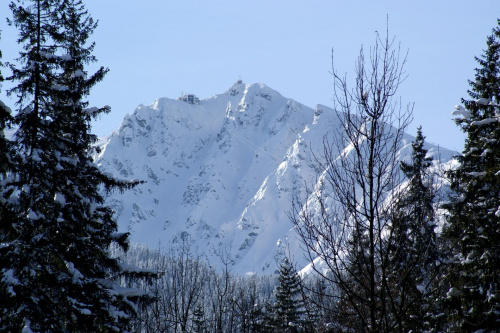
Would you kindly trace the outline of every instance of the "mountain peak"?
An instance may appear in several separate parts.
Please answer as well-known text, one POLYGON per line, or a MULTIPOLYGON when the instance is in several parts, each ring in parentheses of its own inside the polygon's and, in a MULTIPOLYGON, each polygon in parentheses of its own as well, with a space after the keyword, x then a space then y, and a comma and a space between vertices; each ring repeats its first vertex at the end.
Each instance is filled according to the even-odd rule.
POLYGON ((182 242, 188 242, 216 266, 221 262, 220 253, 227 253, 233 264, 233 272, 242 274, 252 271, 263 273, 273 272, 277 268, 276 264, 288 247, 297 261, 302 258, 291 224, 287 215, 293 201, 306 196, 304 184, 312 181, 320 170, 312 155, 322 150, 323 137, 338 126, 337 112, 319 104, 314 110, 282 95, 263 84, 245 84, 238 81, 224 93, 192 103, 176 99, 160 98, 150 105, 141 105, 132 114, 125 117, 119 130, 104 141, 97 162, 103 170, 121 178, 134 178, 147 181, 131 191, 111 194, 107 202, 114 208, 121 230, 131 232, 131 241, 157 247, 159 242, 165 247, 182 242))

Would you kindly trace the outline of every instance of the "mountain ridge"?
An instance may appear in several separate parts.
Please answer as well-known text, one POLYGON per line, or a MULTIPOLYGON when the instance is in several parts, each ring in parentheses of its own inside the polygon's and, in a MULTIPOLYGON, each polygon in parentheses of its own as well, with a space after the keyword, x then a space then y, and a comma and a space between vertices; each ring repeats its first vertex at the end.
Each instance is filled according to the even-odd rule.
MULTIPOLYGON (((101 152, 95 161, 103 170, 121 178, 133 178, 148 181, 128 192, 110 194, 108 201, 115 211, 121 231, 131 231, 131 240, 154 248, 160 243, 165 247, 185 241, 189 242, 215 266, 223 266, 229 259, 232 271, 239 274, 274 272, 277 267, 276 262, 286 253, 305 266, 288 214, 292 202, 307 197, 305 184, 314 185, 315 178, 321 171, 313 155, 320 155, 324 136, 339 127, 337 112, 320 104, 313 109, 282 95, 263 84, 250 84, 236 83, 225 92, 192 104, 179 100, 160 98, 148 106, 140 105, 132 114, 125 117, 118 131, 100 142, 101 152)), ((448 162, 453 155, 450 151, 427 144, 430 154, 440 154, 441 162, 448 162)), ((401 154, 405 158, 411 151, 412 135, 406 135, 401 154)))

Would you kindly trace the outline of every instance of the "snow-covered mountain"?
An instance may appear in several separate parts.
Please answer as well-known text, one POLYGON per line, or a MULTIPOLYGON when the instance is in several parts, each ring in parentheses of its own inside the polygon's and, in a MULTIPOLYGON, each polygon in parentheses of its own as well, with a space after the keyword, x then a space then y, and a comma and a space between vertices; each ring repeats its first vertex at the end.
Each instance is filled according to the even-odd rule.
MULTIPOLYGON (((306 196, 305 184, 312 186, 319 169, 312 155, 322 150, 323 136, 339 127, 336 111, 319 104, 314 110, 282 95, 262 84, 248 85, 238 82, 224 93, 199 101, 195 98, 189 101, 161 98, 148 106, 141 105, 132 114, 125 117, 118 131, 100 142, 102 150, 96 161, 102 169, 120 178, 143 180, 147 182, 126 193, 112 193, 107 201, 115 210, 121 231, 131 231, 131 240, 154 248, 160 245, 165 248, 185 240, 193 242, 193 247, 216 267, 231 259, 233 272, 243 274, 248 272, 267 273, 277 270, 277 261, 286 251, 290 251, 296 261, 305 265, 288 215, 294 198, 306 196)), ((452 152, 441 148, 438 155, 438 148, 428 144, 429 153, 442 163, 451 160, 452 152)), ((407 134, 401 158, 409 156, 413 137, 407 134)))

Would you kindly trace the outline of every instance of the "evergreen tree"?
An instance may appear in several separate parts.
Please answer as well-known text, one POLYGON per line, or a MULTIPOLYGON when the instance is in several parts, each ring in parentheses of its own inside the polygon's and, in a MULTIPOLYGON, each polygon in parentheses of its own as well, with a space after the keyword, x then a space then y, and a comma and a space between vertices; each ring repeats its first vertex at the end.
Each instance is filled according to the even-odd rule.
POLYGON ((104 202, 101 190, 124 189, 134 186, 136 182, 119 181, 99 171, 92 159, 96 137, 90 133, 90 120, 101 113, 109 111, 109 107, 88 109, 85 99, 94 85, 102 80, 108 69, 101 68, 90 76, 85 70, 85 65, 96 60, 92 55, 93 44, 87 45, 87 40, 98 24, 87 13, 81 0, 34 0, 11 2, 10 7, 14 16, 10 23, 19 29, 19 43, 24 46, 16 65, 11 63, 12 76, 8 78, 18 84, 8 92, 19 97, 14 122, 17 128, 15 139, 16 150, 13 182, 8 186, 15 187, 8 199, 12 204, 9 208, 10 219, 1 219, 0 234, 0 330, 14 332, 24 330, 38 332, 93 332, 126 331, 134 308, 132 300, 139 296, 139 291, 119 287, 112 279, 126 272, 118 260, 110 256, 109 247, 114 242, 126 249, 128 234, 118 234, 112 211, 104 202))
POLYGON ((306 332, 309 324, 305 307, 304 297, 303 297, 300 278, 289 260, 285 258, 281 264, 278 279, 278 285, 275 290, 276 303, 272 305, 269 324, 272 332, 285 332, 289 333, 306 332))
MULTIPOLYGON (((10 111, 6 105, 0 100, 0 177, 4 175, 8 168, 9 155, 8 152, 8 141, 5 137, 4 131, 10 118, 10 111)), ((2 83, 4 81, 4 77, 2 75, 2 70, 3 64, 1 61, 2 57, 2 53, 0 49, 0 91, 1 93, 2 83)), ((0 205, 4 205, 1 201, 1 197, 0 196, 0 205)), ((1 30, 0 32, 0 41, 1 39, 1 30)))
POLYGON ((456 119, 457 123, 466 134, 465 146, 462 155, 458 157, 461 166, 449 173, 451 187, 455 194, 447 206, 449 214, 444 232, 450 245, 453 245, 453 256, 451 260, 449 276, 450 289, 447 295, 454 329, 461 332, 496 332, 500 326, 500 151, 499 105, 500 101, 500 28, 496 27, 487 39, 487 48, 481 57, 475 57, 480 67, 476 69, 475 80, 469 82, 471 88, 468 92, 471 99, 462 101, 465 107, 458 106, 455 115, 463 115, 462 119, 456 119))
MULTIPOLYGON (((6 232, 6 230, 2 230, 2 220, 7 218, 7 203, 5 198, 9 196, 9 191, 11 191, 6 185, 8 182, 8 176, 7 174, 10 168, 11 163, 10 152, 10 141, 5 136, 4 130, 7 128, 11 119, 10 110, 0 99, 0 233, 6 232)), ((0 93, 4 79, 1 71, 4 64, 1 62, 2 54, 0 49, 0 93)), ((0 38, 1 36, 1 30, 0 32, 0 38)))
POLYGON ((394 217, 389 228, 391 235, 388 239, 388 250, 390 270, 389 283, 398 291, 392 294, 391 303, 397 310, 392 312, 402 314, 397 321, 398 330, 402 332, 415 332, 432 331, 437 324, 434 315, 434 298, 439 288, 439 275, 438 270, 440 257, 437 245, 435 227, 435 213, 433 205, 435 195, 433 187, 433 177, 428 170, 432 163, 432 157, 427 157, 427 151, 424 147, 424 137, 419 126, 416 138, 412 145, 411 163, 401 161, 401 169, 408 181, 394 211, 394 217))
POLYGON ((194 333, 202 333, 206 332, 206 326, 204 310, 201 304, 198 304, 193 312, 193 327, 194 333))
POLYGON ((394 227, 403 226, 398 233, 401 237, 405 237, 407 248, 411 251, 413 256, 421 256, 425 254, 424 266, 436 260, 437 256, 435 227, 436 229, 436 225, 434 221, 435 214, 433 205, 435 195, 433 186, 432 176, 428 170, 432 163, 433 158, 427 156, 427 151, 424 147, 425 137, 423 136, 421 126, 417 130, 417 135, 412 145, 412 151, 411 164, 402 161, 400 167, 408 181, 408 187, 399 202, 399 206, 404 210, 406 220, 394 227))

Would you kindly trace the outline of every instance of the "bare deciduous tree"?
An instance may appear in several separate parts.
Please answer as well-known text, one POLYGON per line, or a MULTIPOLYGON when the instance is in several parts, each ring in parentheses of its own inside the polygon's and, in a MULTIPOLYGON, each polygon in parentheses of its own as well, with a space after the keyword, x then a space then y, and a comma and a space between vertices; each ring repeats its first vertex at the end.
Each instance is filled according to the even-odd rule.
POLYGON ((395 193, 395 185, 401 182, 398 154, 402 146, 402 137, 412 115, 412 105, 404 106, 395 95, 405 76, 406 54, 401 54, 400 48, 388 34, 382 39, 377 32, 375 45, 371 47, 367 60, 362 47, 355 68, 355 87, 350 89, 346 76, 339 75, 332 63, 334 83, 334 101, 341 125, 329 138, 324 138, 322 155, 316 159, 323 171, 318 177, 318 181, 307 202, 295 202, 290 215, 314 270, 322 280, 332 284, 334 292, 325 295, 336 299, 338 318, 343 318, 345 322, 341 324, 359 331, 373 332, 392 331, 395 326, 395 314, 388 301, 394 292, 387 277, 390 268, 385 243, 391 240, 388 226, 396 201, 392 199, 395 193))

